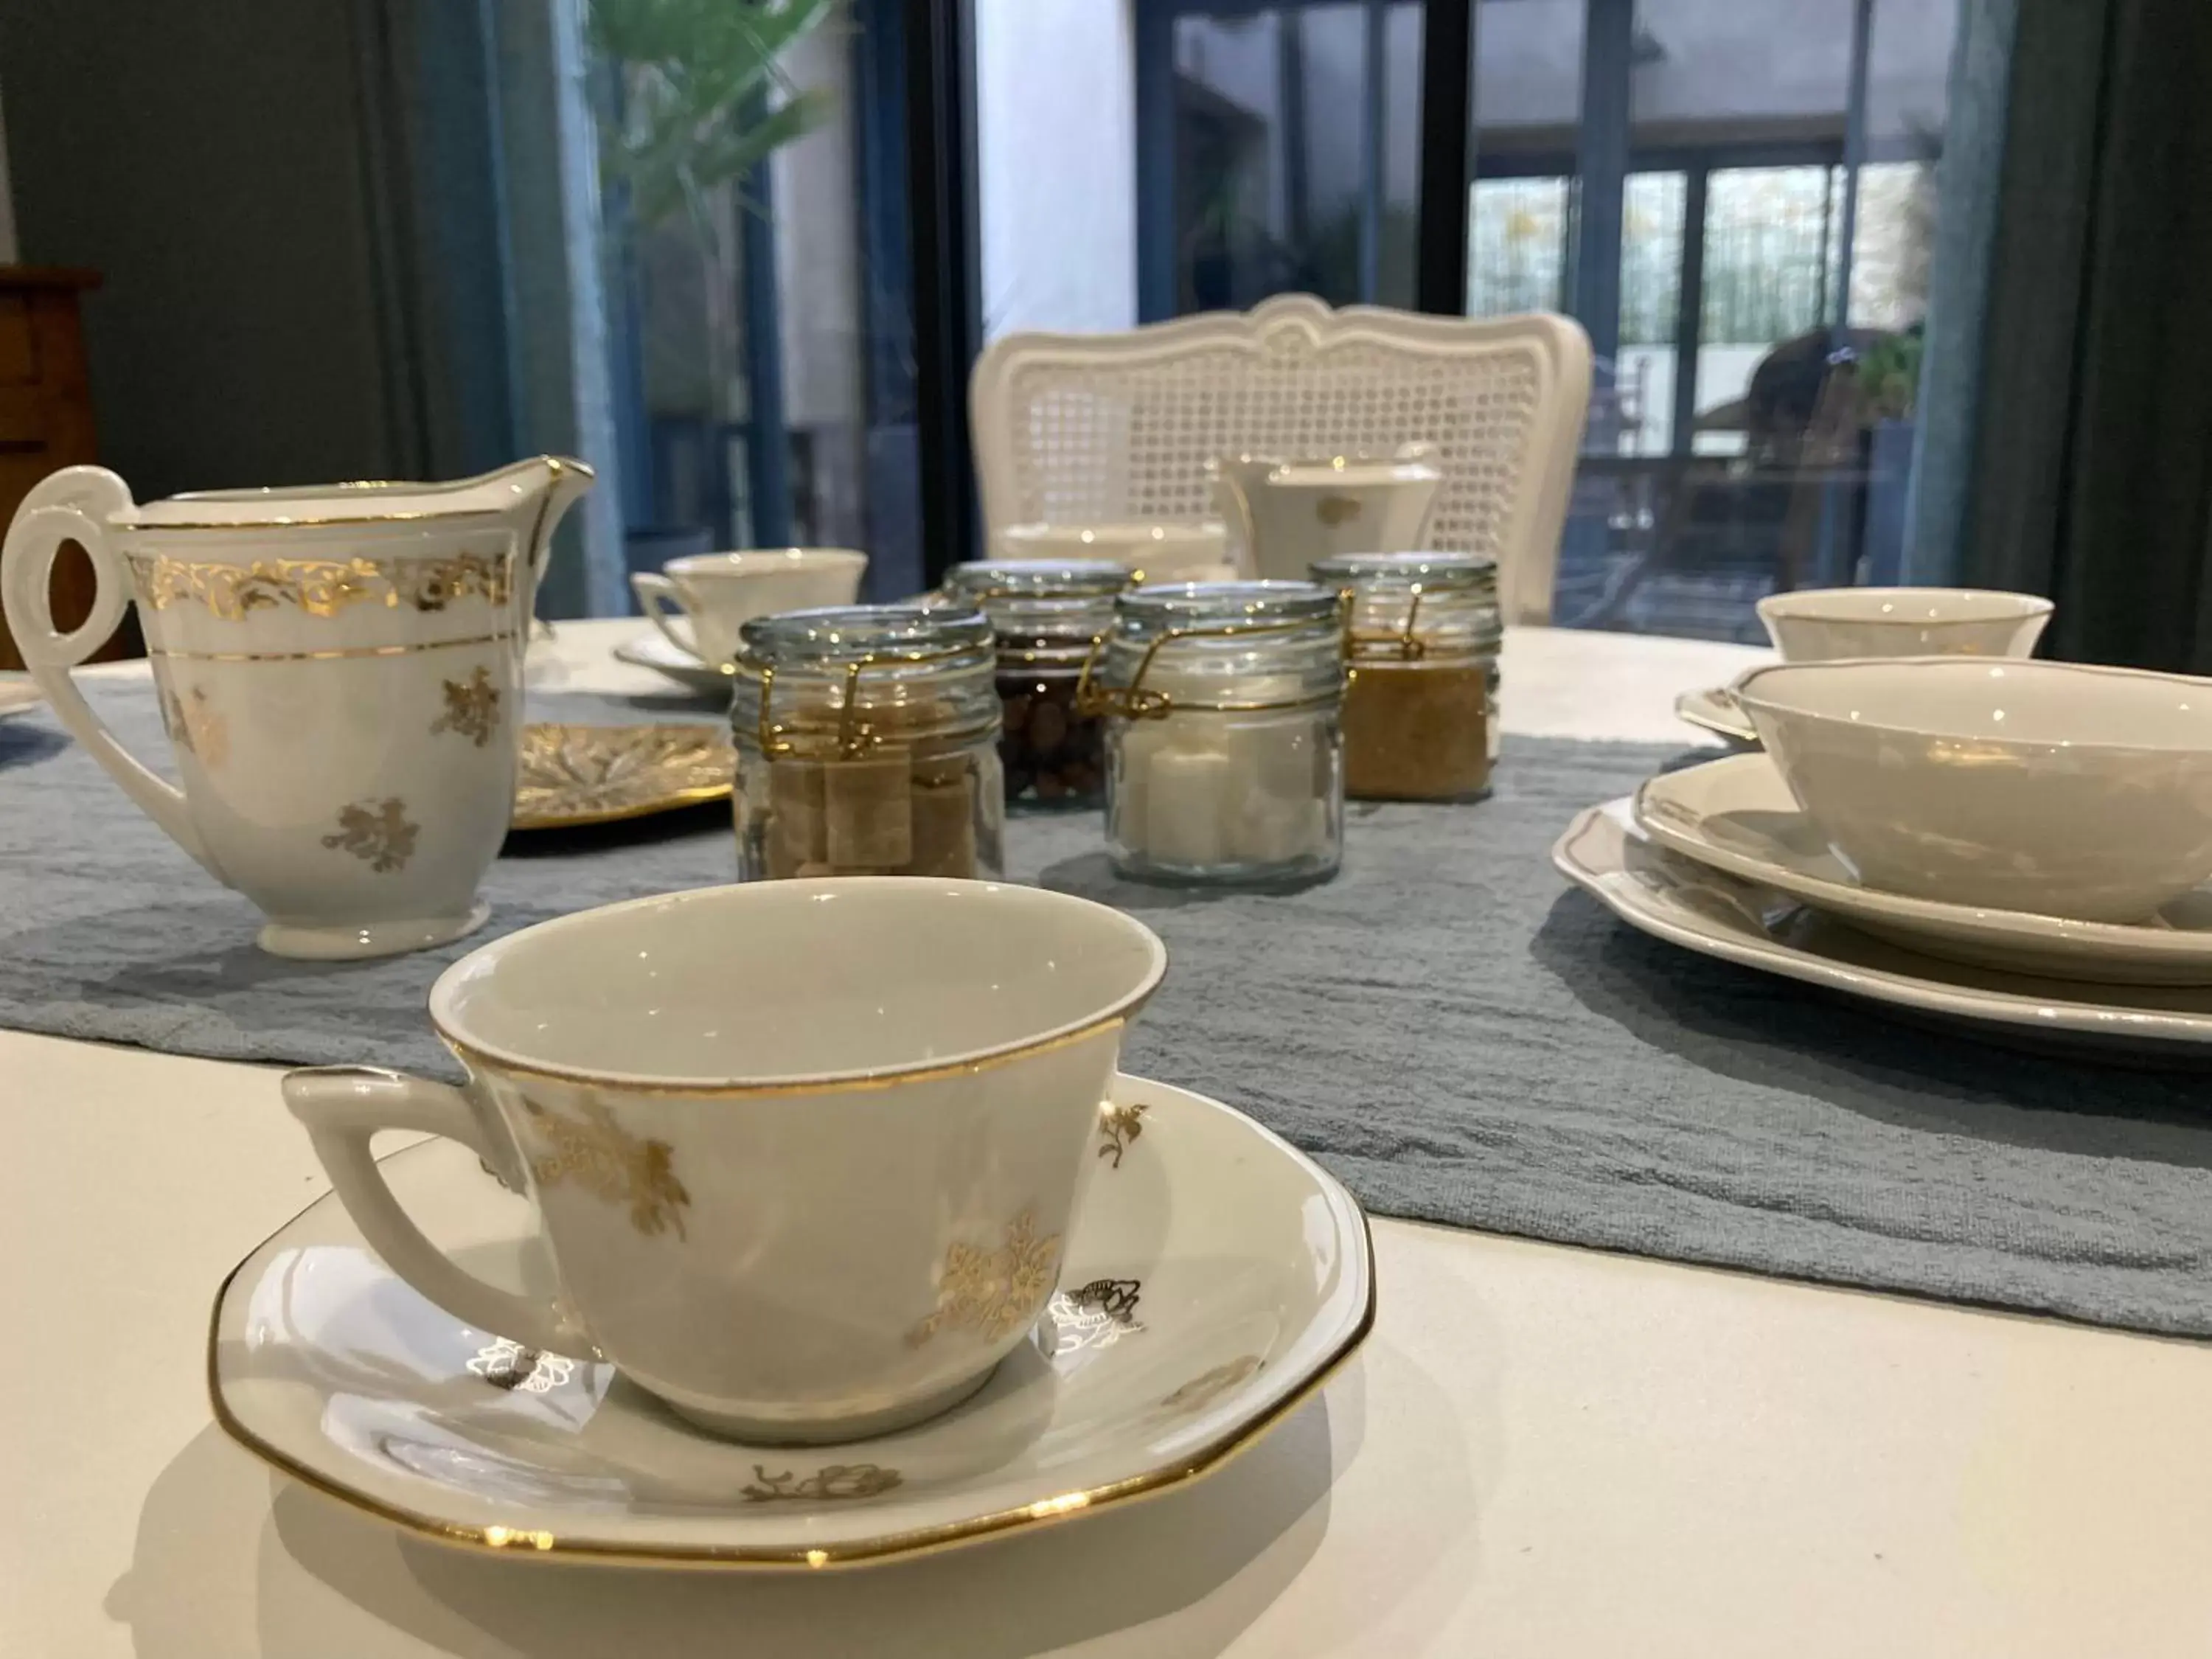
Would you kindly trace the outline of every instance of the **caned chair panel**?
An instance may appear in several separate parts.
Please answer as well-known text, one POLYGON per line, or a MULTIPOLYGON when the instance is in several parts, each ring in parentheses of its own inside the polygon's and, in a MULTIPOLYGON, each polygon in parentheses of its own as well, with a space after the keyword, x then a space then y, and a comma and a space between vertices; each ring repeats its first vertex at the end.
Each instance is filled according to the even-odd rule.
POLYGON ((1334 310, 1310 295, 1285 295, 1244 313, 1212 313, 1114 334, 1010 333, 982 352, 970 380, 970 404, 984 514, 992 535, 1015 523, 1192 519, 1216 512, 1205 469, 1209 457, 1229 453, 1382 453, 1412 440, 1432 444, 1443 477, 1426 539, 1431 548, 1495 556, 1508 620, 1547 622, 1559 545, 1589 395, 1592 362, 1587 337, 1572 320, 1549 313, 1478 319, 1429 316, 1365 306, 1334 310))

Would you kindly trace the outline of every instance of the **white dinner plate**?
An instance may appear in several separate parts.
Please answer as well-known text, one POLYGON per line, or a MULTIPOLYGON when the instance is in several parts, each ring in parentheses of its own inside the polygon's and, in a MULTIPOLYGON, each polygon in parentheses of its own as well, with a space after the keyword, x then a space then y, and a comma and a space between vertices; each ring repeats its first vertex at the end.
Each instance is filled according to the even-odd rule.
POLYGON ((657 671, 701 696, 728 700, 731 671, 709 665, 690 653, 684 652, 657 630, 645 633, 615 646, 611 653, 616 659, 630 665, 657 671))
POLYGON ((1932 958, 1861 931, 1796 900, 1651 844, 1633 823, 1632 800, 1623 798, 1579 813, 1552 849, 1554 866, 1637 929, 1694 951, 1900 1008, 1977 1024, 1990 1036, 2009 1035, 2032 1042, 2117 1056, 2202 1064, 2212 1039, 2212 988, 2166 986, 2121 986, 2032 976, 1932 958))
POLYGON ((1869 888, 1832 853, 1768 755, 1759 753, 1729 757, 1657 776, 1643 786, 1635 799, 1634 821, 1651 841, 1705 865, 1798 898, 1911 948, 1955 961, 2061 978, 2130 984, 2212 985, 2212 890, 2198 890, 2168 906, 2155 923, 2136 926, 2091 922, 1923 899, 1869 888))
POLYGON ((1685 692, 1678 696, 1674 705, 1678 717, 1694 726, 1717 734, 1735 744, 1756 746, 1759 741, 1755 729, 1735 700, 1731 688, 1717 687, 1685 692))
MULTIPOLYGON (((918 1428, 838 1447, 757 1447, 702 1436, 599 1361, 536 1352, 472 1328, 428 1302, 384 1267, 334 1196, 313 1203, 234 1269, 216 1302, 208 1367, 216 1420, 250 1449, 311 1487, 439 1540, 546 1559, 805 1570, 883 1560, 1063 1519, 1206 1474, 1279 1420, 1358 1346, 1373 1322, 1374 1287, 1364 1216, 1343 1187, 1311 1161, 1237 1112, 1200 1096, 1122 1075, 1103 1109, 1088 1194, 1066 1245, 1060 1287, 1035 1331, 972 1400, 918 1428)), ((485 1276, 543 1285, 550 1274, 525 1202, 498 1188, 471 1152, 431 1139, 384 1161, 392 1190, 427 1232, 485 1276)))
POLYGON ((35 685, 27 676, 0 673, 0 720, 20 714, 38 706, 44 699, 35 685))

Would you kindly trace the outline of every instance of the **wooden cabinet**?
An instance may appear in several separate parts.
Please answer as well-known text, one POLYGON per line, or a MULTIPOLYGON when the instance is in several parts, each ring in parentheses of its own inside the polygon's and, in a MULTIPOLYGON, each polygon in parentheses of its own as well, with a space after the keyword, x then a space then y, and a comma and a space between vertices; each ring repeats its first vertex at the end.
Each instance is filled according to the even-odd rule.
MULTIPOLYGON (((40 481, 58 468, 96 460, 94 426, 79 313, 80 295, 100 281, 94 272, 70 270, 0 265, 0 525, 11 519, 22 498, 40 481)), ((88 613, 93 594, 93 571, 81 551, 71 546, 56 563, 52 591, 56 621, 63 628, 75 627, 88 613)), ((97 655, 105 658, 135 653, 139 647, 135 622, 129 618, 97 655)), ((10 635, 0 629, 0 669, 23 665, 10 635)))

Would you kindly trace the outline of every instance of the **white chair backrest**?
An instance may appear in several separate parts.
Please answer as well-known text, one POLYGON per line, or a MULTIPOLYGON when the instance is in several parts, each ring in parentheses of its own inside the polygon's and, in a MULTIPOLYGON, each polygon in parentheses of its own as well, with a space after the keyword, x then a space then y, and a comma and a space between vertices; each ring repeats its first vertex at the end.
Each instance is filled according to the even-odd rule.
POLYGON ((1416 439, 1434 444, 1444 477, 1428 532, 1429 547, 1495 556, 1507 620, 1547 622, 1559 545, 1589 395, 1592 362, 1587 337, 1572 319, 1545 313, 1471 320, 1362 306, 1335 310, 1308 295, 1272 298, 1248 313, 1214 312, 1115 334, 1010 333, 984 349, 970 379, 970 410, 985 519, 991 535, 1017 523, 1192 519, 1216 512, 1205 469, 1210 457, 1231 453, 1382 453, 1416 439))

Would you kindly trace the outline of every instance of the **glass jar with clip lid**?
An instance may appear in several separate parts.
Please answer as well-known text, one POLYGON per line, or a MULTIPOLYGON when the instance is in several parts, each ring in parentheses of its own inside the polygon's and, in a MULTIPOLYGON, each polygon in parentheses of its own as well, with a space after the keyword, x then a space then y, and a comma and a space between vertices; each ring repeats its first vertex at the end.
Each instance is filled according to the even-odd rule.
POLYGON ((1086 671, 1082 703, 1106 717, 1109 848, 1117 869, 1139 878, 1214 884, 1292 881, 1330 875, 1341 860, 1343 793, 1339 715, 1343 688, 1343 633, 1338 595, 1308 582, 1257 581, 1147 586, 1119 595, 1113 624, 1086 671))
POLYGON ((979 611, 896 604, 787 612, 744 623, 733 667, 732 735, 738 755, 737 802, 740 879, 873 874, 975 877, 1002 873, 1003 792, 997 748, 1000 719, 991 623, 979 611))
POLYGON ((1487 556, 1438 552, 1347 553, 1316 561, 1310 568, 1316 581, 1344 595, 1349 674, 1343 713, 1346 793, 1354 799, 1468 800, 1486 794, 1498 751, 1497 700, 1502 630, 1494 561, 1487 556))
POLYGON ((980 608, 992 623, 997 642, 997 687, 1004 714, 1000 750, 1008 805, 1054 808, 1094 806, 1103 798, 1104 773, 1102 719, 1078 709, 1076 692, 1091 649, 1112 623, 1115 597, 1132 583, 1133 573, 1117 562, 1103 560, 993 560, 962 563, 949 571, 943 587, 944 602, 958 609, 980 608))

